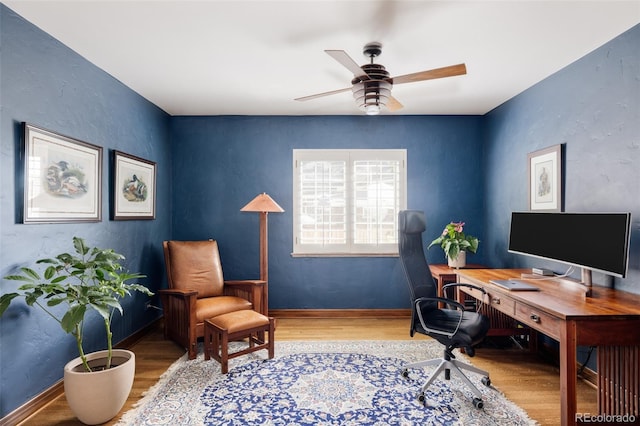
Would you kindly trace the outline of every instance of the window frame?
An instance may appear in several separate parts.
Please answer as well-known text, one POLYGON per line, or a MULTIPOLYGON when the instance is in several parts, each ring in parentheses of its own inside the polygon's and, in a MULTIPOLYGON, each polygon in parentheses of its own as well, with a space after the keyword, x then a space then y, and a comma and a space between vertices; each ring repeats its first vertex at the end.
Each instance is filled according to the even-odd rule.
MULTIPOLYGON (((293 244, 292 257, 393 257, 398 256, 397 242, 390 244, 355 244, 354 230, 355 226, 354 216, 355 190, 353 179, 354 161, 398 161, 400 167, 398 179, 398 191, 395 195, 398 199, 398 211, 406 209, 407 203, 407 149, 293 149, 293 244), (345 244, 298 244, 301 230, 301 175, 298 168, 299 161, 340 161, 345 160, 345 176, 344 181, 346 195, 345 199, 346 205, 345 211, 347 240, 345 244)), ((397 211, 393 222, 397 224, 397 211)))

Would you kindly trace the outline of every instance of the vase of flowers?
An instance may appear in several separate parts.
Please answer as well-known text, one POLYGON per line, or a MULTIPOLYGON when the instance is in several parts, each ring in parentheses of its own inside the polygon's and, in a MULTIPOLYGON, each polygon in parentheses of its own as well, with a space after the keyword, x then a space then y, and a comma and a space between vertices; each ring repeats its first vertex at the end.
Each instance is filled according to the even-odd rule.
POLYGON ((465 222, 450 222, 444 229, 439 237, 435 239, 429 244, 428 249, 435 245, 440 245, 444 252, 448 260, 448 266, 455 268, 463 268, 466 264, 466 252, 476 253, 479 243, 478 238, 468 235, 463 232, 465 222))

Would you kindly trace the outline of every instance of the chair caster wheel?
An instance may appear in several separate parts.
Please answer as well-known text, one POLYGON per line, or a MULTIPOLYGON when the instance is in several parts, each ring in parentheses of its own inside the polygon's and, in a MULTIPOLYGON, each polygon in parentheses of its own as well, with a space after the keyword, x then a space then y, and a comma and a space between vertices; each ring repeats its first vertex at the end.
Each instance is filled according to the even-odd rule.
POLYGON ((420 393, 418 396, 419 403, 420 402, 422 403, 425 404, 426 398, 424 394, 425 393, 420 393))
POLYGON ((481 379, 482 384, 483 384, 488 387, 491 386, 491 381, 489 377, 486 376, 481 379))
POLYGON ((473 403, 474 407, 478 409, 482 409, 484 406, 484 405, 483 401, 479 398, 475 397, 477 398, 473 398, 473 403))
POLYGON ((409 376, 409 371, 406 369, 404 369, 401 374, 403 376, 401 377, 408 378, 409 376))

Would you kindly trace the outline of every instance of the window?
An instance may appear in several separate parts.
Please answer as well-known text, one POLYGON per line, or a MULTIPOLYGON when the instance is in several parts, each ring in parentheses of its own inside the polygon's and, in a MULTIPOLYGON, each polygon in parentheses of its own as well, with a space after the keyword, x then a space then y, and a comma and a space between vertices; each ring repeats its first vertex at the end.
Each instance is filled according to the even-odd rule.
POLYGON ((406 150, 293 150, 294 186, 294 255, 397 255, 397 218, 399 210, 406 209, 406 150))

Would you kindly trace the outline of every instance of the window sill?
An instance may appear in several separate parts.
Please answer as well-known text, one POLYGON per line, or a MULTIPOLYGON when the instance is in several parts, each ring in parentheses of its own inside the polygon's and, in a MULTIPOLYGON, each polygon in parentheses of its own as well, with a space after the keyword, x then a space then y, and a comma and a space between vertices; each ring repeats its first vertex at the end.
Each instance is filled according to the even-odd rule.
POLYGON ((367 257, 399 257, 398 253, 291 253, 291 257, 296 258, 319 257, 342 258, 347 258, 356 257, 360 258, 367 257))

